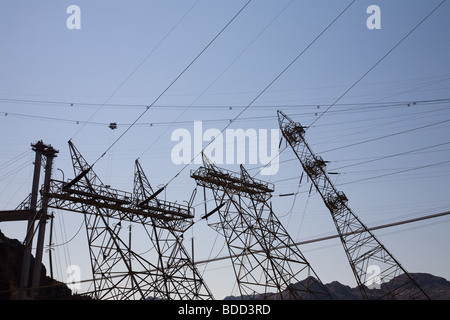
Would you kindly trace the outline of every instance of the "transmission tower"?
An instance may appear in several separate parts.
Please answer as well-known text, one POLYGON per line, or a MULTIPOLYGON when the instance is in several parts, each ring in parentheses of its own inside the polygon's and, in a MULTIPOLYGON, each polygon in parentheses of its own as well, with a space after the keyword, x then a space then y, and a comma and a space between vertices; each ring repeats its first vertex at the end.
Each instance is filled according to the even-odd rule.
POLYGON ((224 236, 232 262, 240 294, 243 299, 332 299, 305 258, 275 215, 268 201, 274 189, 271 184, 252 178, 241 164, 241 173, 233 172, 218 168, 203 155, 204 166, 191 172, 191 177, 195 179, 198 186, 203 187, 206 207, 206 188, 212 190, 215 203, 215 208, 202 217, 207 219, 217 212, 219 222, 209 222, 210 226, 224 236))
POLYGON ((163 190, 162 188, 154 192, 138 160, 136 160, 134 188, 134 199, 138 207, 163 213, 172 213, 175 217, 170 220, 162 220, 163 225, 158 227, 156 221, 153 222, 151 227, 152 233, 151 239, 156 250, 158 258, 158 268, 161 272, 159 279, 164 292, 168 293, 168 298, 177 298, 182 300, 195 299, 212 299, 213 297, 203 280, 182 242, 183 238, 183 234, 193 223, 193 213, 190 205, 185 207, 178 204, 159 199, 155 196, 163 190))
POLYGON ((368 299, 429 299, 429 297, 417 283, 373 234, 352 211, 347 204, 348 200, 343 192, 337 190, 331 181, 326 171, 326 163, 321 157, 314 154, 305 139, 305 128, 292 120, 281 111, 278 111, 279 126, 284 137, 291 147, 302 165, 304 171, 310 179, 330 212, 363 298, 368 299), (368 286, 376 283, 381 285, 382 296, 374 295, 376 290, 369 290, 368 286), (371 272, 372 266, 376 267, 375 279, 371 272))
POLYGON ((183 232, 191 225, 194 214, 191 207, 157 199, 157 195, 163 190, 153 191, 138 161, 136 163, 133 194, 110 188, 101 181, 70 140, 69 143, 75 178, 68 182, 52 180, 49 191, 45 195, 50 199, 48 206, 69 211, 83 213, 86 227, 94 285, 94 298, 99 299, 212 299, 212 295, 202 279, 182 243, 183 232), (130 223, 128 233, 123 232, 125 223, 130 223), (138 232, 137 241, 131 236, 138 232), (135 250, 144 250, 141 254, 135 250), (141 226, 137 231, 135 226, 141 226), (150 240, 147 245, 145 239, 150 240))

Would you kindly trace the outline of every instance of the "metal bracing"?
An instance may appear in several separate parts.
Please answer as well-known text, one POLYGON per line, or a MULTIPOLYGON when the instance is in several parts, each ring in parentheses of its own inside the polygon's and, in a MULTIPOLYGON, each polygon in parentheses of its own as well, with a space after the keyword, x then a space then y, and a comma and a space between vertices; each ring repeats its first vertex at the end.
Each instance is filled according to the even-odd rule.
POLYGON ((75 178, 69 182, 51 180, 49 191, 44 195, 49 199, 48 207, 83 213, 86 227, 94 284, 93 296, 97 299, 180 299, 212 299, 212 295, 182 244, 183 232, 192 225, 193 211, 190 207, 158 199, 152 189, 138 161, 136 163, 133 194, 110 188, 102 182, 72 143, 69 143, 74 170, 75 178), (128 232, 124 231, 125 224, 129 224, 128 232))
POLYGON ((314 154, 305 139, 305 129, 300 124, 293 121, 281 111, 278 111, 278 116, 280 128, 284 137, 291 147, 299 160, 304 171, 311 180, 330 212, 363 298, 368 299, 430 299, 424 291, 375 236, 350 209, 347 204, 348 200, 344 193, 336 189, 326 171, 326 163, 321 157, 314 154), (373 296, 373 291, 369 290, 368 286, 374 284, 374 280, 376 284, 381 284, 382 296, 373 296), (373 279, 371 266, 376 266, 378 278, 373 279))
MULTIPOLYGON (((209 289, 204 282, 200 273, 182 243, 183 237, 183 232, 192 225, 193 212, 187 211, 182 215, 185 219, 174 219, 170 221, 163 220, 164 227, 157 227, 157 223, 153 223, 151 227, 152 236, 150 238, 157 253, 158 258, 157 267, 162 273, 159 279, 167 294, 167 299, 212 299, 213 297, 209 289)), ((138 160, 136 159, 134 188, 133 193, 134 203, 138 206, 142 206, 152 208, 164 208, 164 211, 179 205, 164 201, 152 196, 155 194, 138 160)), ((175 212, 174 216, 181 216, 180 209, 174 209, 170 212, 175 212)), ((153 217, 150 219, 154 220, 157 218, 153 217)))
POLYGON ((198 185, 211 190, 215 201, 215 209, 205 214, 204 218, 208 218, 214 215, 218 217, 218 222, 208 221, 211 227, 224 236, 230 254, 241 297, 249 299, 332 299, 296 245, 275 215, 268 201, 273 190, 273 186, 265 182, 252 178, 242 165, 240 174, 222 169, 216 167, 204 157, 204 166, 191 172, 191 177, 195 179, 198 185))

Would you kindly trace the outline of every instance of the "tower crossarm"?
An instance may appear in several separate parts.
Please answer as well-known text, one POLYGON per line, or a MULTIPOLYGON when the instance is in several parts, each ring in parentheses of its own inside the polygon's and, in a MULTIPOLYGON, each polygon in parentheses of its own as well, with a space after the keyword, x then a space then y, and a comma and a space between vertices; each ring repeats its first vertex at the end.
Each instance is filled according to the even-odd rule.
POLYGON ((77 183, 68 188, 63 188, 67 183, 63 181, 51 180, 49 192, 46 194, 49 198, 49 206, 57 209, 61 209, 81 213, 91 213, 96 214, 96 208, 105 208, 112 218, 133 222, 140 221, 144 221, 149 225, 155 223, 161 228, 167 223, 174 221, 194 218, 194 213, 193 208, 186 206, 162 200, 157 203, 151 203, 147 205, 138 206, 136 205, 131 193, 107 187, 103 185, 86 185, 81 183, 77 183))
POLYGON ((198 185, 217 190, 230 190, 242 196, 261 196, 268 200, 271 196, 271 194, 274 190, 274 185, 251 177, 247 177, 243 178, 241 173, 238 173, 223 169, 212 168, 203 166, 195 170, 191 170, 191 177, 195 179, 198 185))

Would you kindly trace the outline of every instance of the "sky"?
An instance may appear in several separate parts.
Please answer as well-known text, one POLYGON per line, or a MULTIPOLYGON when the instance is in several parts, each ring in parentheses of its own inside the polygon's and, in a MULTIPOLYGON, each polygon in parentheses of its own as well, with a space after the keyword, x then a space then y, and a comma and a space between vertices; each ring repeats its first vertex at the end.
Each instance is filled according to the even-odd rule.
MULTIPOLYGON (((52 176, 59 180, 74 178, 67 141, 71 140, 105 183, 115 188, 131 192, 133 187, 134 160, 138 158, 154 189, 170 181, 163 195, 168 201, 188 201, 196 186, 189 174, 201 165, 177 163, 173 148, 185 146, 186 157, 195 155, 195 144, 203 133, 222 133, 222 168, 238 171, 237 159, 226 161, 229 142, 223 130, 255 130, 259 140, 271 145, 260 133, 278 128, 277 110, 282 110, 294 120, 308 127, 306 138, 313 151, 327 160, 337 188, 347 195, 350 209, 369 227, 450 210, 448 181, 450 177, 450 40, 450 4, 446 1, 424 21, 419 23, 440 4, 440 0, 357 1, 339 16, 352 1, 253 0, 227 25, 248 1, 191 0, 149 1, 3 1, 0 5, 0 147, 0 210, 14 209, 31 191, 34 154, 29 144, 41 140, 59 150, 52 176), (379 7, 379 29, 369 29, 372 15, 366 11, 372 4, 379 7), (79 29, 72 27, 73 11, 66 12, 72 4, 79 7, 79 29), (117 130, 109 129, 110 123, 117 123, 117 130)), ((250 147, 235 150, 246 155, 244 165, 256 178, 275 183, 272 200, 273 209, 295 242, 337 234, 331 217, 319 195, 304 181, 299 185, 302 169, 292 150, 280 143, 279 166, 269 175, 260 175, 261 155, 253 162, 249 158, 250 147), (296 196, 279 196, 292 193, 296 196)), ((409 272, 423 272, 450 279, 449 216, 376 231, 378 238, 409 272)), ((64 282, 68 265, 79 265, 82 279, 91 279, 86 233, 80 232, 84 218, 77 213, 55 210, 56 276, 64 282)), ((356 286, 339 239, 299 246, 324 284, 336 280, 347 285, 356 286)), ((200 218, 204 214, 202 199, 197 196, 194 201, 196 212, 195 223, 185 234, 186 247, 194 237, 196 260, 227 255, 223 239, 200 218)), ((198 266, 216 299, 237 293, 230 260, 198 266)), ((26 222, 1 222, 0 229, 7 236, 24 240, 26 222)), ((80 292, 90 290, 83 282, 80 292)), ((209 144, 207 138, 199 149, 209 144)), ((48 265, 48 252, 43 263, 48 265)))

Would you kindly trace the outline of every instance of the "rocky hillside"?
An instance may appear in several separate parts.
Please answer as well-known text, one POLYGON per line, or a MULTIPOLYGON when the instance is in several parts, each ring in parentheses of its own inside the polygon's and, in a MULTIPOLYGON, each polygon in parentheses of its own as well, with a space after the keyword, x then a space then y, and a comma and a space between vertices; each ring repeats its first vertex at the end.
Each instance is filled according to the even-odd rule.
MULTIPOLYGON (((411 275, 415 280, 429 296, 433 300, 450 300, 450 281, 448 281, 444 278, 425 273, 411 273, 411 275)), ((342 284, 337 281, 334 281, 324 285, 334 300, 361 300, 362 298, 360 291, 357 287, 355 288, 342 284)), ((294 288, 298 287, 300 288, 309 286, 311 289, 311 283, 317 283, 317 279, 311 277, 299 283, 291 285, 294 288)), ((371 289, 371 296, 374 300, 383 295, 384 284, 383 283, 379 289, 371 289)), ((263 294, 255 297, 246 296, 242 299, 264 299, 263 294)), ((240 296, 231 296, 224 298, 227 300, 241 300, 240 296)), ((268 294, 270 295, 266 295, 266 299, 272 299, 276 296, 268 294)), ((320 291, 320 289, 317 285, 312 291, 320 291)), ((406 293, 404 297, 400 296, 396 299, 407 299, 406 293)), ((283 293, 284 297, 287 299, 288 295, 283 293)), ((304 299, 311 299, 305 296, 304 299)), ((399 276, 403 277, 404 275, 399 276)))
MULTIPOLYGON (((7 238, 0 230, 0 300, 8 300, 17 299, 19 294, 18 290, 19 286, 21 269, 21 262, 23 257, 24 247, 18 240, 7 238)), ((46 270, 43 264, 41 269, 40 286, 41 288, 38 292, 38 299, 71 299, 72 295, 71 291, 65 284, 52 279, 46 275, 46 270)), ((30 270, 33 270, 33 266, 35 261, 34 257, 32 257, 30 270)))
MULTIPOLYGON (((429 296, 433 300, 450 300, 450 282, 445 279, 444 278, 425 273, 410 273, 411 276, 429 296)), ((351 288, 336 281, 325 285, 326 286, 335 299, 346 300, 357 300, 362 298, 358 288, 351 288)), ((371 294, 375 298, 382 295, 385 286, 383 283, 379 289, 371 289, 371 294)), ((399 296, 398 299, 407 299, 407 295, 403 296, 399 296)), ((399 276, 404 278, 404 275, 399 276)))

